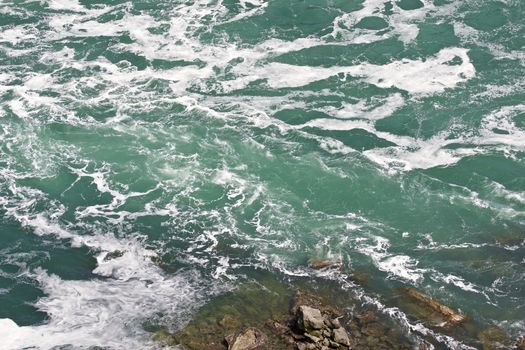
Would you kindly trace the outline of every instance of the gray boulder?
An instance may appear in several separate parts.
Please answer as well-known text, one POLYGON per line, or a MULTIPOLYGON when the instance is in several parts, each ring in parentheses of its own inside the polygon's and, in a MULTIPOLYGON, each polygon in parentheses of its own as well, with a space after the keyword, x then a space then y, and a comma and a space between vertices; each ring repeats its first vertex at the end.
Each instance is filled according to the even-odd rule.
POLYGON ((345 329, 343 328, 337 328, 332 330, 332 337, 335 342, 341 344, 341 345, 350 346, 350 340, 348 335, 345 329))
POLYGON ((319 310, 305 305, 299 306, 299 324, 303 329, 307 331, 312 330, 319 330, 323 328, 325 324, 323 316, 319 310))

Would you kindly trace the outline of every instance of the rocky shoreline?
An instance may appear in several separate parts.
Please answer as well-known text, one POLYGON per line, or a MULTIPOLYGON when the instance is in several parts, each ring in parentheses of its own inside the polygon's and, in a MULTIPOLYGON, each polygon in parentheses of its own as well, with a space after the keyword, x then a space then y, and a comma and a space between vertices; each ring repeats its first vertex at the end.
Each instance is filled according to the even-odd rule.
POLYGON ((220 319, 214 322, 197 321, 179 332, 172 334, 164 330, 155 333, 155 339, 167 345, 173 346, 178 345, 183 349, 192 350, 243 350, 282 349, 292 350, 367 349, 412 349, 414 344, 404 337, 401 331, 384 325, 379 320, 378 315, 370 311, 352 317, 344 310, 326 303, 323 299, 316 295, 298 291, 292 298, 289 310, 279 315, 274 315, 262 324, 256 321, 251 324, 243 322, 239 317, 232 314, 226 314, 220 319))
MULTIPOLYGON (((181 330, 171 332, 167 329, 160 329, 153 335, 158 344, 185 350, 343 350, 352 349, 361 350, 414 349, 422 350, 447 348, 425 334, 412 334, 376 310, 363 308, 346 293, 332 293, 337 289, 329 285, 312 287, 310 283, 287 285, 266 276, 259 281, 246 284, 208 304, 199 311, 193 321, 181 330)), ((469 333, 471 338, 477 338, 476 348, 487 350, 514 349, 525 350, 525 337, 514 341, 500 328, 495 325, 480 329, 467 316, 411 287, 403 287, 399 289, 400 298, 406 303, 405 309, 428 327, 443 333, 459 335, 469 333)), ((327 263, 318 263, 324 268, 331 268, 327 263)))

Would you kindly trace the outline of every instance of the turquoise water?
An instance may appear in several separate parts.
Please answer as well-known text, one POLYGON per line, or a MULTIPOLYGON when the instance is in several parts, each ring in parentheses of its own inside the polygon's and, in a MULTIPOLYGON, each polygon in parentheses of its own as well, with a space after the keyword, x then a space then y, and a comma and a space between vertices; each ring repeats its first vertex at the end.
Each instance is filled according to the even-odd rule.
POLYGON ((479 348, 476 338, 442 335, 425 328, 392 301, 398 287, 409 284, 465 313, 482 328, 495 324, 516 338, 525 328, 525 3, 521 0, 435 0, 179 1, 7 0, 0 3, 0 336, 0 349, 51 348, 72 343, 81 348, 96 346, 112 349, 152 348, 150 324, 184 327, 198 307, 247 280, 259 269, 281 276, 339 280, 342 290, 348 288, 352 271, 366 272, 371 280, 367 287, 352 286, 364 303, 374 304, 414 335, 428 334, 445 348, 479 348), (305 263, 311 256, 343 259, 346 271, 327 273, 310 270, 305 263))

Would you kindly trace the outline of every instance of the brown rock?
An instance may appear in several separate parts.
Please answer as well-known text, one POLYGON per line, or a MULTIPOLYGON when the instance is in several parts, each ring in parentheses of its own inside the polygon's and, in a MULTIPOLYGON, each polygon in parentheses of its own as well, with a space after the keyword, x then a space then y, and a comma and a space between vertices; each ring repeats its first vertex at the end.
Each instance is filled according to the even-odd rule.
POLYGON ((412 287, 405 287, 401 288, 402 293, 403 292, 415 302, 432 310, 437 312, 444 317, 447 323, 448 324, 453 326, 458 325, 466 320, 466 316, 440 303, 434 299, 418 291, 412 287))
POLYGON ((516 347, 520 350, 525 350, 525 336, 521 336, 523 337, 518 338, 516 342, 516 347))
POLYGON ((175 337, 170 333, 166 330, 160 330, 154 334, 153 339, 154 340, 165 344, 171 346, 177 345, 178 343, 175 337))
POLYGON ((236 335, 230 335, 225 338, 228 345, 228 350, 255 350, 264 349, 267 344, 267 336, 262 332, 259 329, 251 327, 236 335))
POLYGON ((291 347, 293 348, 294 343, 295 345, 295 341, 293 337, 291 336, 286 335, 282 337, 282 341, 287 345, 288 345, 287 349, 289 349, 291 347))
POLYGON ((368 311, 364 313, 359 317, 361 324, 365 324, 376 321, 377 317, 377 315, 372 311, 368 311))
POLYGON ((292 337, 297 340, 304 340, 305 338, 305 336, 301 334, 299 334, 292 332, 292 337))
POLYGON ((277 321, 273 320, 270 320, 266 322, 266 326, 268 327, 274 332, 278 334, 287 334, 289 331, 289 327, 277 321))
POLYGON ((308 266, 313 269, 319 270, 324 269, 341 269, 343 265, 341 260, 335 259, 326 259, 310 258, 308 261, 308 266))
POLYGON ((336 328, 341 328, 341 324, 338 318, 335 318, 330 320, 330 324, 331 328, 338 329, 336 328))

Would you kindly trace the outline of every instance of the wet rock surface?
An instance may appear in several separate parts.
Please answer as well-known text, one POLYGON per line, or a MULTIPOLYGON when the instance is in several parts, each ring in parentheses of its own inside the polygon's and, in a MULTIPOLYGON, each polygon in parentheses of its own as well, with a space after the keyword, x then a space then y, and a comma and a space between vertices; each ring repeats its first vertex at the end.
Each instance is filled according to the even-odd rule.
MULTIPOLYGON (((259 280, 245 283, 233 291, 220 296, 208 303, 195 314, 193 320, 182 329, 170 332, 166 329, 159 329, 152 337, 161 344, 184 350, 316 350, 345 349, 370 350, 402 349, 447 349, 446 345, 427 335, 416 331, 409 333, 393 320, 371 306, 365 307, 347 291, 342 291, 326 282, 322 284, 298 283, 288 284, 263 276, 259 280)), ((452 335, 454 339, 474 339, 468 345, 478 349, 525 349, 525 339, 508 336, 505 331, 497 327, 477 324, 462 314, 413 288, 404 288, 398 298, 407 304, 399 306, 416 322, 421 322, 440 333, 452 335)))
POLYGON ((337 259, 328 259, 310 258, 308 261, 308 266, 313 269, 317 270, 332 269, 341 269, 343 265, 342 261, 337 259))
POLYGON ((246 286, 209 304, 196 315, 194 320, 182 330, 171 333, 164 329, 156 332, 153 338, 166 346, 176 346, 185 350, 287 350, 374 349, 410 349, 414 346, 403 334, 401 330, 382 323, 379 316, 374 312, 353 315, 349 298, 339 300, 337 295, 330 295, 325 291, 298 290, 288 289, 270 282, 263 286, 256 284, 246 286))
POLYGON ((449 327, 457 326, 463 323, 467 320, 467 317, 459 312, 445 305, 425 294, 419 291, 412 287, 400 287, 401 292, 405 294, 412 302, 419 305, 423 309, 422 313, 427 315, 433 313, 439 318, 443 320, 442 326, 449 327), (427 308, 427 312, 423 311, 427 308))
POLYGON ((331 307, 322 306, 319 301, 314 298, 298 293, 294 299, 293 305, 291 309, 291 319, 287 321, 287 326, 280 328, 286 330, 282 336, 290 336, 294 339, 293 344, 295 349, 348 349, 351 344, 349 336, 346 330, 341 325, 337 317, 343 313, 331 307))
POLYGON ((413 346, 399 332, 379 324, 377 315, 371 311, 363 315, 353 316, 346 310, 328 304, 317 296, 301 292, 297 292, 291 305, 289 317, 285 319, 268 321, 271 329, 283 338, 283 343, 289 345, 288 349, 307 350, 352 349, 409 349, 413 346), (391 337, 387 336, 388 331, 392 332, 391 337))

